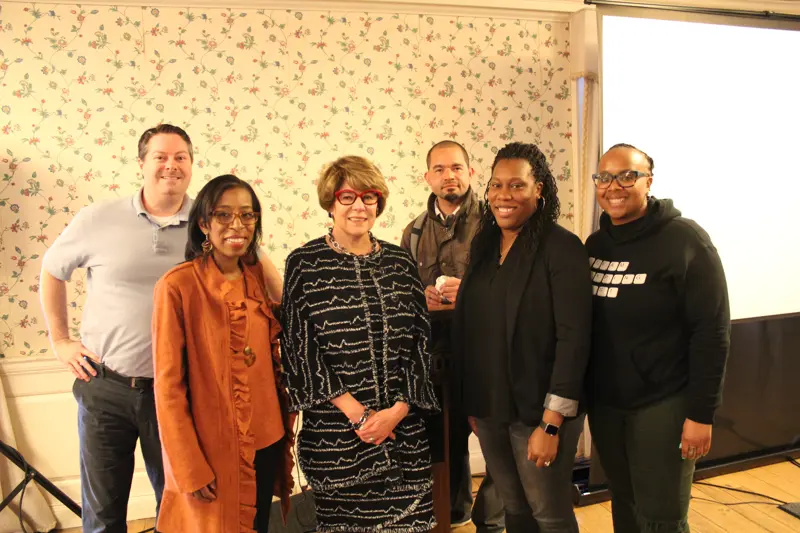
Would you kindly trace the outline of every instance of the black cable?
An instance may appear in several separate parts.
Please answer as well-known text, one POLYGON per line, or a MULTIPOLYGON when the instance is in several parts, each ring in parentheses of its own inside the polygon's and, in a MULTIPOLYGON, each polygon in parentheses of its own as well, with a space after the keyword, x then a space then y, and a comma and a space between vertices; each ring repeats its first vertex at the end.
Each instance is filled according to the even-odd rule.
POLYGON ((148 528, 139 532, 140 533, 147 533, 151 531, 153 531, 156 529, 153 527, 149 527, 151 528, 148 528))
POLYGON ((800 461, 792 457, 787 457, 788 461, 792 464, 798 467, 800 467, 800 461))
POLYGON ((696 497, 692 496, 692 500, 704 501, 718 504, 726 506, 730 506, 756 504, 760 504, 771 505, 775 506, 779 504, 773 502, 757 501, 734 502, 730 503, 726 503, 711 499, 696 497))
MULTIPOLYGON (((780 504, 786 504, 787 502, 767 495, 743 489, 739 489, 735 488, 701 481, 698 481, 693 484, 712 487, 746 494, 764 498, 771 500, 780 504)), ((760 502, 763 503, 769 503, 767 502, 760 502)))

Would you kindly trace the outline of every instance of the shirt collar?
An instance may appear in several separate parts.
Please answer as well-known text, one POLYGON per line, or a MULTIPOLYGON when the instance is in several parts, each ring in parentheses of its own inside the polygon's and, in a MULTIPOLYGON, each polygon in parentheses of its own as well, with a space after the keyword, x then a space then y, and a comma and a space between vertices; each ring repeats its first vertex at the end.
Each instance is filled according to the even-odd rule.
MULTIPOLYGON (((440 209, 438 205, 438 200, 437 198, 434 202, 434 207, 435 213, 437 217, 444 221, 446 220, 446 216, 440 209)), ((454 216, 458 213, 461 208, 463 204, 463 201, 453 212, 451 215, 454 216)))
MULTIPOLYGON (((192 204, 192 200, 189 196, 185 194, 182 203, 181 208, 177 214, 178 220, 180 222, 188 222, 192 204)), ((143 187, 133 197, 133 205, 136 211, 137 215, 142 215, 149 216, 150 214, 144 206, 142 198, 143 198, 143 187)))

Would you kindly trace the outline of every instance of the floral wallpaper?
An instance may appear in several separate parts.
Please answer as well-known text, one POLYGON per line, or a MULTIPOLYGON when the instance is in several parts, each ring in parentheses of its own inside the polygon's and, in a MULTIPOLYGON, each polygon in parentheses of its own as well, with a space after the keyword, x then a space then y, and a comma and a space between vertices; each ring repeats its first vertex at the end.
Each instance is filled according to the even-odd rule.
MULTIPOLYGON (((4 2, 0 10, 0 335, 1 357, 35 356, 50 351, 37 297, 41 256, 77 211, 86 204, 136 192, 142 183, 136 159, 137 139, 144 129, 165 121, 186 128, 195 146, 194 175, 190 195, 216 174, 233 173, 252 183, 264 205, 265 249, 280 268, 289 251, 324 232, 329 220, 318 205, 313 184, 324 163, 344 154, 361 154, 375 161, 388 179, 391 192, 387 209, 374 228, 378 236, 397 243, 405 225, 422 211, 428 192, 423 178, 427 148, 441 139, 453 139, 467 146, 476 174, 472 184, 483 192, 495 151, 510 141, 536 142, 548 156, 559 183, 564 225, 572 229, 571 118, 569 31, 567 23, 451 16, 251 9, 50 5, 4 2)), ((74 275, 68 294, 72 325, 77 333, 85 288, 82 276, 74 275)))

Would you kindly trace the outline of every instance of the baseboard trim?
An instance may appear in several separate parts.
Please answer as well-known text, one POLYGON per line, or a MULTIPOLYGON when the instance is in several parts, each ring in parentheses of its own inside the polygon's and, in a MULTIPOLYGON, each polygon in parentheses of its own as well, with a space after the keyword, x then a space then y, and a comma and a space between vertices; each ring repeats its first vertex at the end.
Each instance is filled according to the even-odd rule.
MULTIPOLYGON (((132 496, 129 500, 127 518, 128 521, 151 518, 155 516, 155 497, 151 494, 146 495, 132 496)), ((64 505, 58 504, 50 507, 56 518, 59 529, 76 528, 81 527, 81 519, 70 511, 64 505)))

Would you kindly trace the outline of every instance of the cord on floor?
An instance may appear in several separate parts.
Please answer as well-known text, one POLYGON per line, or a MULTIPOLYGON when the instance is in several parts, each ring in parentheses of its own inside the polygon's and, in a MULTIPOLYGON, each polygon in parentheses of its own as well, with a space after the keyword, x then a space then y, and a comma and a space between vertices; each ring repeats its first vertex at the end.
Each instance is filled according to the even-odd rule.
MULTIPOLYGON (((740 489, 727 486, 710 483, 702 481, 698 481, 693 484, 704 486, 707 486, 750 495, 772 500, 771 502, 748 502, 726 503, 715 501, 715 503, 719 503, 726 506, 733 505, 740 505, 746 503, 755 503, 777 505, 787 504, 787 502, 764 494, 743 489, 740 489)), ((702 498, 692 498, 695 499, 702 500, 702 498)))

